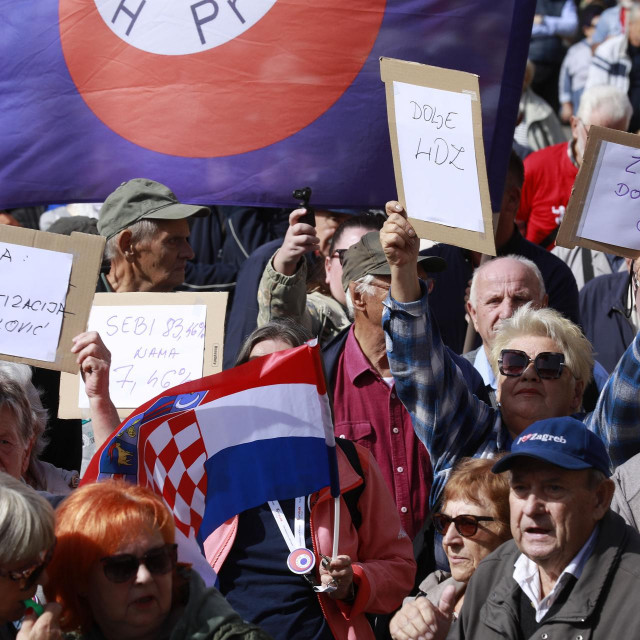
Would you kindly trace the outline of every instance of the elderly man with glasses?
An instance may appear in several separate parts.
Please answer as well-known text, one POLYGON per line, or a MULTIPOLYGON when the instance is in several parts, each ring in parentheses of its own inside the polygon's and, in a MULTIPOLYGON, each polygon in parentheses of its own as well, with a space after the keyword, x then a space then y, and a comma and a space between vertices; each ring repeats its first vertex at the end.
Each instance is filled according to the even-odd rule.
MULTIPOLYGON (((630 597, 640 586, 640 535, 610 509, 614 486, 610 478, 610 463, 603 441, 572 417, 557 417, 535 422, 514 441, 511 453, 492 466, 495 474, 509 473, 510 524, 513 540, 504 544, 480 564, 467 590, 459 619, 451 625, 448 638, 481 640, 551 638, 589 638, 593 640, 625 637, 640 624, 640 612, 630 597)), ((433 631, 422 636, 429 640, 443 638, 450 623, 450 598, 444 595, 436 607, 428 605, 433 631)))
MULTIPOLYGON (((387 336, 387 354, 399 396, 411 414, 416 432, 429 451, 434 473, 431 506, 437 505, 451 468, 463 456, 490 457, 499 451, 510 450, 513 440, 535 421, 553 417, 568 416, 580 410, 583 390, 591 375, 593 360, 591 345, 578 327, 551 309, 533 309, 526 305, 504 322, 494 340, 490 360, 498 376, 498 409, 492 409, 468 391, 459 371, 444 348, 437 327, 431 319, 425 286, 418 278, 414 267, 419 241, 400 204, 391 201, 386 205, 389 217, 379 236, 390 266, 392 290, 384 302, 383 326, 387 336)), ((585 425, 603 440, 614 464, 618 465, 640 451, 640 433, 637 427, 637 417, 640 406, 640 337, 636 337, 603 390, 594 412, 585 417, 585 425)))

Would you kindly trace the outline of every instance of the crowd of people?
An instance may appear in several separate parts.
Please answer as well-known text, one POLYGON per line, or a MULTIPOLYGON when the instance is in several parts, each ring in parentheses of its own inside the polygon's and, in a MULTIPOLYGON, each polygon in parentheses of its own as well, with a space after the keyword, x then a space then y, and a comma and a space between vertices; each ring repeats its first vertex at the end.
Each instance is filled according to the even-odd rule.
POLYGON ((640 621, 632 596, 640 581, 640 319, 640 262, 580 247, 569 250, 554 244, 593 125, 634 132, 640 128, 640 0, 611 3, 538 0, 520 108, 496 230, 497 257, 491 259, 453 245, 422 243, 398 201, 373 210, 317 209, 312 221, 304 208, 289 210, 184 204, 166 185, 141 177, 120 184, 101 204, 76 211, 70 206, 2 212, 0 222, 64 233, 76 230, 102 235, 107 241, 96 292, 229 291, 224 350, 225 369, 318 339, 322 351, 327 390, 331 399, 339 480, 340 548, 333 556, 334 505, 328 486, 309 495, 272 500, 236 514, 208 536, 206 554, 216 578, 178 560, 175 523, 163 499, 148 488, 115 479, 80 484, 86 462, 121 424, 109 392, 110 354, 97 332, 80 333, 72 343, 91 408, 88 424, 57 419, 59 375, 47 370, 0 360, 0 639, 175 640, 181 639, 374 640, 613 638, 628 636, 640 621), (288 557, 303 548, 311 558, 308 571, 292 571, 288 557))

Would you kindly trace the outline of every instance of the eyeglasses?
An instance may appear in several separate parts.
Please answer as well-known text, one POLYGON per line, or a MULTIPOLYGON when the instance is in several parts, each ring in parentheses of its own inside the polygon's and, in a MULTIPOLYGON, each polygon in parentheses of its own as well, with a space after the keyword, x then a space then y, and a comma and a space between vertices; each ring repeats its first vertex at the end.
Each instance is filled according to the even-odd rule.
POLYGON ((21 570, 7 570, 0 569, 0 577, 4 577, 16 582, 24 581, 20 589, 25 591, 35 584, 42 573, 51 560, 55 547, 55 540, 54 543, 47 551, 41 561, 31 566, 21 570))
POLYGON ((479 522, 486 521, 496 521, 495 517, 469 515, 465 514, 454 517, 453 518, 443 513, 434 513, 433 520, 436 531, 442 535, 446 534, 451 523, 453 523, 457 532, 464 537, 472 537, 477 533, 479 522))
POLYGON ((342 265, 343 264, 344 256, 347 250, 346 248, 344 249, 336 249, 332 255, 331 258, 336 258, 338 259, 340 264, 342 265))
POLYGON ((103 566, 104 576, 113 583, 123 583, 129 581, 137 574, 140 564, 144 565, 151 574, 156 575, 167 574, 175 568, 177 561, 177 544, 167 544, 163 546, 151 549, 139 557, 132 554, 121 554, 106 557, 99 559, 103 566))
POLYGON ((506 349, 501 351, 501 356, 498 362, 500 373, 506 376, 513 377, 521 376, 532 362, 537 375, 542 379, 556 379, 560 377, 562 373, 562 369, 566 366, 564 362, 565 357, 563 353, 545 352, 539 353, 534 359, 530 358, 525 351, 506 349))

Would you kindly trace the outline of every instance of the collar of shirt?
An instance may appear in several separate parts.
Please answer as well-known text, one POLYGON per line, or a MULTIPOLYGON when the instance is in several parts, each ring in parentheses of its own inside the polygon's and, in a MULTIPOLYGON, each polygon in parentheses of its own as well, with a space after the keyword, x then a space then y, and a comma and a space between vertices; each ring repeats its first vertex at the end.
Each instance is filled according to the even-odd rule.
POLYGON ((488 360, 484 346, 482 346, 478 349, 474 363, 474 367, 480 374, 486 386, 489 385, 495 390, 497 390, 497 381, 493 370, 488 360))
POLYGON ((526 597, 528 597, 536 611, 536 621, 539 622, 547 613, 562 590, 569 575, 573 575, 578 581, 587 561, 592 554, 597 536, 598 527, 597 525, 591 535, 577 554, 564 569, 548 595, 541 600, 539 570, 537 564, 522 553, 514 564, 513 578, 519 585, 526 597))
POLYGON ((344 357, 343 361, 346 373, 351 383, 354 383, 357 378, 367 372, 369 372, 380 379, 380 377, 363 352, 355 336, 354 325, 352 325, 349 332, 344 348, 344 357))

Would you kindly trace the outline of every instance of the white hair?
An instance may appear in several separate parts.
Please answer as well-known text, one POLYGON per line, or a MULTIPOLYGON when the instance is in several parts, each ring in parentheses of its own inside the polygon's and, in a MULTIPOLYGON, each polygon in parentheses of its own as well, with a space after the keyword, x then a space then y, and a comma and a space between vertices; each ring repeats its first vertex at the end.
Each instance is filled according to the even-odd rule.
POLYGON ((597 85, 585 89, 580 100, 577 116, 585 125, 590 125, 593 114, 597 111, 601 116, 605 116, 611 124, 626 120, 625 130, 627 128, 633 112, 633 108, 626 93, 616 87, 609 85, 597 85))
POLYGON ((0 564, 4 565, 34 560, 42 552, 49 549, 54 544, 54 514, 51 506, 44 497, 24 483, 5 473, 0 472, 0 539, 2 543, 0 547, 0 564))
MULTIPOLYGON (((374 275, 368 274, 361 277, 354 281, 355 286, 354 289, 356 293, 371 295, 375 294, 375 287, 370 284, 374 281, 374 275)), ((355 316, 355 312, 352 298, 350 288, 348 287, 345 292, 347 311, 350 320, 353 320, 355 316)))
POLYGON ((33 439, 32 457, 37 457, 45 448, 47 441, 44 435, 47 422, 47 413, 42 404, 40 394, 31 381, 32 375, 31 369, 28 365, 0 360, 0 407, 6 406, 13 412, 19 427, 19 436, 25 445, 33 439))
POLYGON ((546 292, 544 280, 538 266, 531 260, 519 255, 509 254, 509 255, 496 258, 481 265, 474 271, 470 287, 469 302, 474 309, 477 309, 477 299, 478 279, 484 270, 490 266, 495 264, 500 261, 508 259, 515 260, 520 263, 532 272, 535 276, 537 280, 539 289, 539 300, 536 302, 542 302, 546 292))
MULTIPOLYGON (((131 232, 131 243, 137 243, 147 241, 151 239, 158 232, 158 226, 155 220, 143 219, 126 228, 131 232)), ((115 259, 120 253, 118 239, 121 232, 119 232, 106 241, 104 252, 104 258, 110 260, 115 259)))

